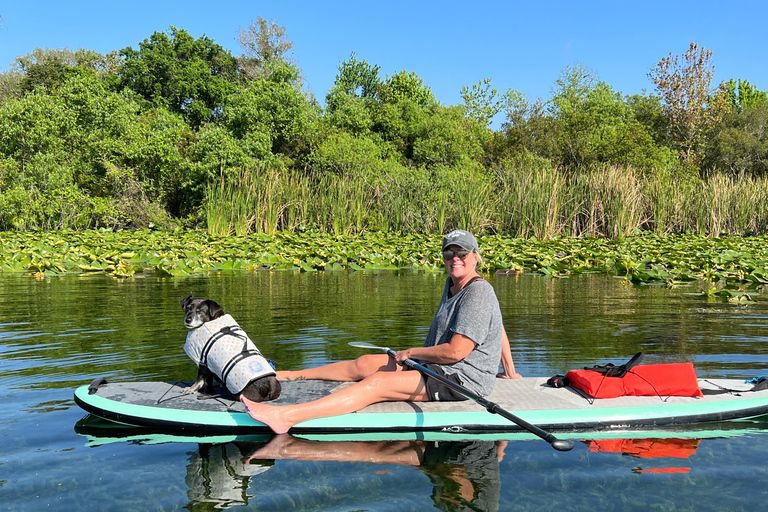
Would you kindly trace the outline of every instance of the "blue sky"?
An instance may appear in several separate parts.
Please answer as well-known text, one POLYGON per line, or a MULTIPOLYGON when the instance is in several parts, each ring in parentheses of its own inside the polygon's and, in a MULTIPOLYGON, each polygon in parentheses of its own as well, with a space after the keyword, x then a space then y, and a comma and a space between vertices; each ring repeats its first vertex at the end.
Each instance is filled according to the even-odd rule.
POLYGON ((646 74, 664 56, 684 53, 692 41, 713 51, 717 81, 743 77, 763 90, 768 89, 768 71, 766 66, 768 3, 763 1, 668 1, 620 2, 558 1, 523 2, 507 1, 429 1, 331 2, 282 0, 209 2, 165 0, 120 2, 88 1, 1 1, 0 9, 0 71, 10 69, 15 57, 29 53, 36 47, 76 49, 82 47, 103 53, 138 44, 156 31, 165 31, 172 25, 186 30, 195 37, 206 35, 237 55, 241 51, 236 39, 239 29, 259 17, 276 20, 294 43, 293 56, 304 73, 308 87, 321 102, 333 82, 339 64, 355 52, 358 58, 380 66, 381 77, 403 70, 416 72, 444 105, 461 103, 460 89, 488 77, 500 92, 513 87, 531 99, 549 98, 552 85, 565 66, 580 63, 594 71, 600 79, 627 95, 654 89, 646 74))

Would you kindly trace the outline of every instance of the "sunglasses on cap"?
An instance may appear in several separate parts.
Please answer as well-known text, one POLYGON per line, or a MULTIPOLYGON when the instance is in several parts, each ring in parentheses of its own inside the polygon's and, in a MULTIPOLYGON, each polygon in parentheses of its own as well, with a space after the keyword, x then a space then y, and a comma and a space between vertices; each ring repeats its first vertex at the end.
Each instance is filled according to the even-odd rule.
POLYGON ((452 260, 456 256, 463 260, 471 251, 461 249, 457 251, 450 250, 446 250, 442 252, 444 260, 452 260))

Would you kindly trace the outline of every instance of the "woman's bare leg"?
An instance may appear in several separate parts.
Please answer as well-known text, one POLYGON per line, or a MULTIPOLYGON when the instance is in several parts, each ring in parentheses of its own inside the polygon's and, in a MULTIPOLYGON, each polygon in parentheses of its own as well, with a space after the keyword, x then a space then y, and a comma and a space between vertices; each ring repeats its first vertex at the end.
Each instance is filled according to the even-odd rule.
POLYGON ((411 465, 416 466, 422 462, 421 457, 424 451, 424 441, 311 441, 292 436, 288 434, 281 434, 275 436, 264 446, 252 452, 244 463, 248 463, 254 459, 286 459, 308 461, 365 462, 411 465))
POLYGON ((276 433, 281 434, 286 432, 295 424, 312 419, 338 415, 354 412, 374 403, 385 401, 427 401, 428 397, 425 390, 425 383, 421 373, 414 371, 401 371, 399 372, 377 372, 358 383, 314 401, 295 405, 277 406, 254 402, 242 396, 240 398, 245 404, 251 417, 267 425, 276 433))
POLYGON ((368 354, 354 360, 342 361, 318 367, 294 371, 276 371, 276 379, 281 380, 322 380, 352 382, 360 381, 378 371, 396 371, 401 369, 392 358, 385 354, 368 354))

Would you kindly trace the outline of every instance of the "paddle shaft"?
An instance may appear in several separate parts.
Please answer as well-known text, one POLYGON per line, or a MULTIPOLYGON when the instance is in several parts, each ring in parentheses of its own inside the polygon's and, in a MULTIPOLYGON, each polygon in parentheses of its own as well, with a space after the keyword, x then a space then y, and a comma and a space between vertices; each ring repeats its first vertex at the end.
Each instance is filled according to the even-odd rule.
MULTIPOLYGON (((489 412, 493 414, 497 414, 507 419, 542 439, 546 441, 556 449, 560 451, 567 451, 573 448, 573 443, 569 440, 559 440, 552 434, 518 417, 507 411, 495 403, 491 402, 456 383, 451 381, 409 358, 402 363, 411 368, 419 371, 441 382, 482 406, 489 412)), ((396 354, 394 350, 390 349, 386 349, 388 355, 394 359, 396 354)))

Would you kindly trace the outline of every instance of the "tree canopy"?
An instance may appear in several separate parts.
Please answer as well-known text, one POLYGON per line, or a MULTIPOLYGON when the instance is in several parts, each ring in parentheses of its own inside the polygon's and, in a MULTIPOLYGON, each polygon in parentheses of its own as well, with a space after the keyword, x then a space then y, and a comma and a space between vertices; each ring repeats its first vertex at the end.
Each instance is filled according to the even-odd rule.
POLYGON ((196 128, 207 122, 218 119, 223 114, 223 103, 226 97, 237 89, 240 77, 237 61, 228 51, 205 36, 195 39, 184 30, 171 27, 169 32, 157 32, 139 44, 138 50, 128 47, 120 51, 123 61, 117 75, 118 87, 132 90, 154 105, 166 107, 172 112, 181 114, 192 127, 196 128))
MULTIPOLYGON (((243 53, 237 57, 205 35, 196 38, 180 27, 154 33, 137 45, 102 55, 86 49, 40 49, 18 58, 15 66, 0 76, 0 227, 8 229, 58 225, 139 225, 171 218, 200 223, 208 187, 272 169, 308 187, 327 187, 329 177, 342 177, 389 206, 436 204, 451 194, 451 176, 463 176, 468 195, 506 186, 511 171, 561 172, 574 178, 601 169, 622 168, 646 176, 662 173, 677 176, 721 172, 733 176, 768 176, 768 144, 765 131, 768 110, 766 94, 744 78, 713 86, 712 52, 692 44, 682 56, 665 56, 649 74, 656 92, 623 96, 583 64, 568 65, 554 81, 550 98, 529 99, 516 90, 497 91, 488 77, 461 89, 462 105, 443 105, 416 71, 402 70, 383 75, 381 67, 353 53, 341 63, 323 106, 305 89, 300 69, 290 54, 293 45, 278 22, 258 18, 238 34, 243 53), (505 117, 499 128, 491 128, 497 114, 505 117)), ((418 219, 403 217, 405 225, 439 225, 450 212, 434 206, 418 219)))

